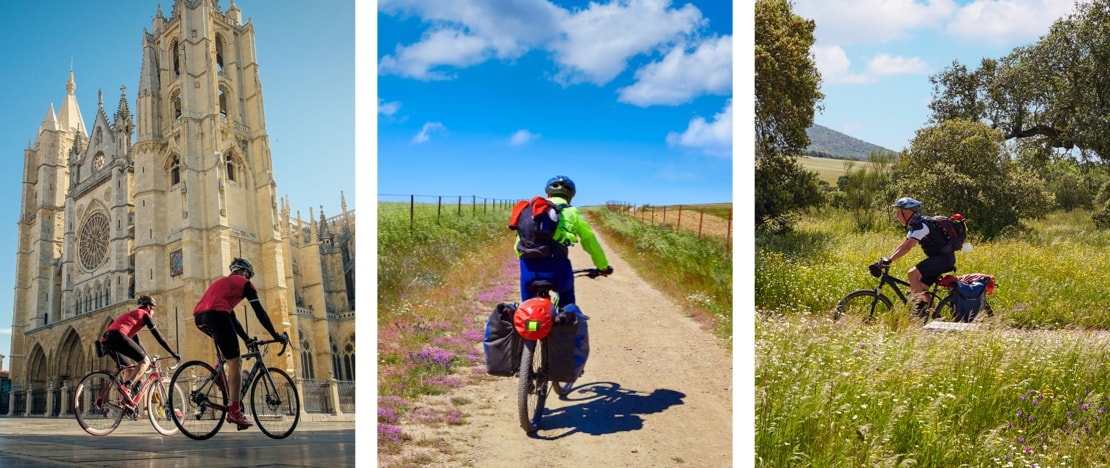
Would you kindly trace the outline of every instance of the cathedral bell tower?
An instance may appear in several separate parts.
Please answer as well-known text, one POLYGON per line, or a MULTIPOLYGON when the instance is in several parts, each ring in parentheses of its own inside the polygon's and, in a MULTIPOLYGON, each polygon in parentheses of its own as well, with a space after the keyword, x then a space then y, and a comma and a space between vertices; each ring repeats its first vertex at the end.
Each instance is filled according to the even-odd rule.
MULTIPOLYGON (((209 283, 229 273, 228 266, 235 257, 247 258, 255 267, 254 283, 277 331, 296 330, 296 314, 290 311, 293 299, 282 260, 285 256, 266 126, 253 23, 245 23, 233 0, 226 12, 220 10, 217 0, 175 0, 168 18, 159 5, 149 32, 144 31, 141 72, 136 105, 136 141, 132 151, 134 159, 134 251, 135 291, 156 296, 163 316, 189 325, 181 341, 183 357, 209 358, 213 342, 192 327, 192 310, 209 283)), ((236 313, 252 336, 268 337, 244 302, 236 313)), ((286 367, 296 369, 290 353, 286 367)))

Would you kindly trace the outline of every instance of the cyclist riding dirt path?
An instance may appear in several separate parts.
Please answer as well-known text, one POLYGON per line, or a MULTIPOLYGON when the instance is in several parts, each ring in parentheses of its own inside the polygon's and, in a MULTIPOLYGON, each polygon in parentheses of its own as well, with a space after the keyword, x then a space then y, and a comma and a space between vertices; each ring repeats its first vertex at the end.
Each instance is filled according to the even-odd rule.
MULTIPOLYGON (((501 379, 459 389, 443 397, 468 399, 466 424, 434 428, 405 425, 404 430, 418 440, 443 437, 451 446, 432 465, 469 466, 670 466, 677 465, 715 467, 732 465, 732 360, 729 351, 662 293, 650 286, 598 236, 617 274, 592 280, 581 279, 575 283, 577 302, 589 319, 590 356, 583 376, 578 379, 567 400, 549 397, 540 430, 532 438, 519 429, 516 400, 516 379, 501 379)), ((571 249, 570 257, 574 265, 590 265, 590 257, 580 249, 571 249)))

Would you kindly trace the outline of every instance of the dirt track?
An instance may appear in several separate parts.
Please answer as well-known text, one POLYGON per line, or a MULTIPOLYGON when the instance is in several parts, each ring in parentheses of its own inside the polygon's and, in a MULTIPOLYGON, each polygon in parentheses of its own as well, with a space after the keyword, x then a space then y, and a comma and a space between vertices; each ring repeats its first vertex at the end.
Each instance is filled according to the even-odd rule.
MULTIPOLYGON (((466 425, 424 429, 406 427, 416 441, 442 439, 448 442, 429 466, 522 467, 577 466, 635 467, 680 466, 713 467, 732 466, 732 360, 727 350, 669 300, 634 274, 629 266, 608 248, 606 252, 617 273, 607 278, 576 280, 577 301, 589 318, 591 353, 584 374, 565 401, 550 395, 540 429, 535 435, 526 435, 518 425, 515 378, 506 378, 458 389, 445 398, 469 400, 466 425)), ((580 269, 591 265, 588 257, 578 245, 572 249, 571 261, 580 269)))

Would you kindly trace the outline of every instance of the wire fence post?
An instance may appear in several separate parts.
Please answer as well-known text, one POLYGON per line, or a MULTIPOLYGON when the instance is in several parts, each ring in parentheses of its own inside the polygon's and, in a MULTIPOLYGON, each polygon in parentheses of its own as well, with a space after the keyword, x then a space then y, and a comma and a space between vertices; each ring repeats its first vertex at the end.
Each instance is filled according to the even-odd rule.
POLYGON ((457 209, 457 215, 461 217, 461 202, 462 196, 458 196, 457 209))
POLYGON ((678 205, 678 219, 677 226, 676 230, 680 231, 681 230, 682 212, 682 205, 678 205))
POLYGON ((732 218, 733 214, 732 209, 730 206, 728 217, 727 227, 726 242, 726 255, 731 255, 731 236, 732 218))
POLYGON ((702 233, 702 229, 704 217, 704 208, 700 208, 699 211, 700 217, 699 215, 698 233, 698 237, 700 240, 702 233))
POLYGON ((476 195, 472 195, 472 215, 476 215, 476 195))
POLYGON ((441 214, 442 210, 442 196, 438 196, 437 199, 437 215, 436 220, 438 226, 440 223, 441 214))
POLYGON ((411 232, 414 228, 414 195, 410 193, 410 230, 411 232))

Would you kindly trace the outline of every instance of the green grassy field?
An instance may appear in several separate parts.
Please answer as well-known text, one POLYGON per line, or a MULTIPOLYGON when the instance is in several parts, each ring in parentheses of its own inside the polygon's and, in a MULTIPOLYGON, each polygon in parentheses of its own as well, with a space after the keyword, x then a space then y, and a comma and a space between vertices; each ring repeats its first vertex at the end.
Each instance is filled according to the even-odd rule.
POLYGON ((865 161, 855 161, 805 156, 799 156, 798 161, 803 167, 817 173, 819 179, 835 186, 838 178, 846 173, 846 168, 849 164, 858 167, 868 163, 865 161))
MULTIPOLYGON (((1055 212, 1046 219, 1029 223, 1029 231, 987 243, 972 237, 973 251, 956 253, 960 273, 981 272, 996 275, 1000 287, 990 298, 996 317, 981 322, 979 330, 959 333, 931 332, 905 317, 909 309, 899 307, 870 326, 832 322, 830 313, 837 300, 851 290, 875 286, 865 266, 890 252, 905 234, 894 226, 882 232, 855 233, 844 215, 829 213, 805 218, 790 235, 756 238, 756 463, 761 466, 1101 466, 1110 463, 1110 427, 1106 413, 1110 406, 1110 316, 1104 292, 1110 281, 1110 259, 1101 253, 1110 248, 1110 233, 1094 230, 1089 211, 1055 212)), ((892 267, 900 276, 922 256, 918 249, 892 267)))

